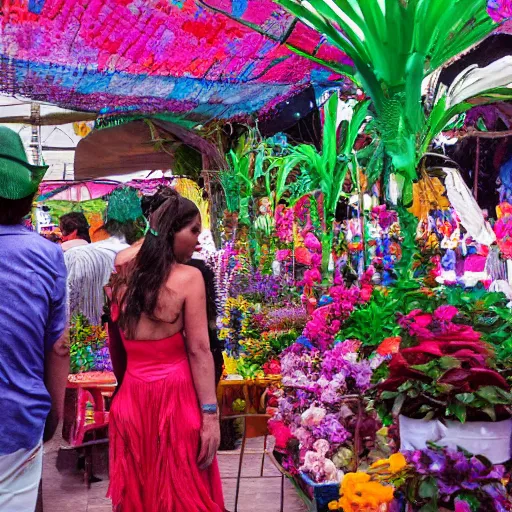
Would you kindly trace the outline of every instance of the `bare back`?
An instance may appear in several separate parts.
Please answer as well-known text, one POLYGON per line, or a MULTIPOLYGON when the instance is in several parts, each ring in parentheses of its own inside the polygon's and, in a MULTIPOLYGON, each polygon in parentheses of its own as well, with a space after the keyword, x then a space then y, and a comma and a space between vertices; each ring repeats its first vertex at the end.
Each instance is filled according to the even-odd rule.
MULTIPOLYGON (((165 285, 161 288, 154 314, 151 318, 147 314, 142 315, 135 331, 135 340, 158 340, 170 337, 184 329, 184 311, 188 285, 193 278, 197 278, 198 270, 189 266, 176 263, 172 268, 165 285)), ((128 269, 132 261, 137 255, 142 244, 138 244, 120 252, 117 257, 115 263, 118 272, 122 273, 128 269)))

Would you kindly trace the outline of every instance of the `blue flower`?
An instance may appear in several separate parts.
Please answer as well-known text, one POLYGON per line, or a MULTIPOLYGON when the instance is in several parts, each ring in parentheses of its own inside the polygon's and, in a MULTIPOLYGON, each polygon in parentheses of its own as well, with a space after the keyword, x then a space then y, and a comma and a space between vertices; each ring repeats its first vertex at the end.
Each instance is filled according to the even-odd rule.
POLYGON ((323 295, 320 299, 318 303, 319 308, 320 307, 325 306, 332 303, 333 302, 333 298, 327 295, 323 295))
POLYGON ((296 342, 306 347, 307 348, 312 349, 313 347, 312 343, 310 341, 307 336, 306 336, 303 335, 298 338, 297 338, 296 342))

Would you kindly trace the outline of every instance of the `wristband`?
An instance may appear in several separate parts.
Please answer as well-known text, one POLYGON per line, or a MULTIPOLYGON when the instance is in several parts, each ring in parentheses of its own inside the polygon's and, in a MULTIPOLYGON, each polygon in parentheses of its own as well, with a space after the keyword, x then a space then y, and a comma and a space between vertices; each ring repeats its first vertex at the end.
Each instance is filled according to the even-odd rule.
POLYGON ((217 414, 218 410, 218 407, 216 403, 212 404, 203 404, 201 407, 203 413, 206 414, 217 414))

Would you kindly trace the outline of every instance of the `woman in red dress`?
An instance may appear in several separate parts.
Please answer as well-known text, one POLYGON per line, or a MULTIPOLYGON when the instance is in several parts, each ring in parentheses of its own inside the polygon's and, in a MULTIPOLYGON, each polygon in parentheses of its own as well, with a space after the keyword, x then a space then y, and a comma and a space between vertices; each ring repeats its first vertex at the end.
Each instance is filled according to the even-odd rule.
POLYGON ((120 386, 112 404, 110 416, 110 495, 115 510, 121 512, 224 512, 220 475, 215 457, 220 441, 213 362, 209 342, 204 281, 199 270, 183 264, 189 260, 196 246, 201 229, 201 220, 198 208, 190 201, 174 193, 151 215, 150 228, 140 249, 120 270, 119 277, 113 288, 110 329, 112 358, 120 386))

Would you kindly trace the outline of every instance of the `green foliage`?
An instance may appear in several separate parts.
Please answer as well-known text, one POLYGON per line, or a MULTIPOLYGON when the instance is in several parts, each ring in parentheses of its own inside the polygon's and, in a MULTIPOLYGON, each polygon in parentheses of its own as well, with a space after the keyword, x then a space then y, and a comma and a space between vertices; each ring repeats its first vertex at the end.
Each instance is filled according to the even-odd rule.
POLYGON ((308 174, 311 181, 312 188, 319 190, 323 193, 324 220, 327 230, 331 230, 338 202, 342 194, 344 181, 352 161, 354 145, 359 132, 368 112, 369 102, 361 102, 355 107, 352 121, 341 121, 339 114, 340 101, 337 94, 333 94, 325 105, 324 111, 325 115, 322 139, 322 149, 319 153, 314 146, 307 144, 301 144, 293 148, 290 158, 298 160, 304 172, 308 174))
POLYGON ((394 287, 387 289, 375 289, 369 301, 356 307, 354 311, 344 325, 337 338, 341 340, 350 339, 356 339, 361 341, 364 347, 369 351, 376 347, 386 338, 402 335, 402 331, 397 322, 398 314, 407 314, 415 309, 421 309, 427 311, 431 310, 433 302, 432 298, 419 291, 417 283, 412 281, 403 288, 399 283, 394 287))
POLYGON ((238 212, 240 208, 240 183, 238 178, 236 169, 230 168, 229 169, 221 171, 219 175, 221 185, 224 191, 226 202, 226 207, 229 212, 232 213, 238 212))
POLYGON ((243 343, 244 353, 244 358, 248 361, 261 365, 274 358, 278 358, 282 351, 292 345, 300 334, 298 331, 292 330, 287 331, 274 331, 266 332, 247 340, 243 343))
POLYGON ((237 361, 237 373, 244 379, 254 379, 263 375, 263 372, 260 365, 256 363, 251 362, 249 358, 243 357, 237 361))
POLYGON ((393 297, 389 297, 381 290, 375 290, 370 301, 356 309, 345 323, 343 328, 338 337, 340 340, 351 339, 356 339, 362 342, 363 346, 374 347, 378 346, 385 338, 396 336, 400 334, 401 329, 398 325, 396 316, 403 304, 402 302, 393 297))
MULTIPOLYGON (((479 42, 492 32, 495 26, 487 13, 485 0, 422 0, 311 0, 307 6, 296 0, 276 0, 284 7, 328 38, 331 43, 345 53, 354 63, 352 75, 372 100, 375 113, 377 132, 393 162, 395 169, 409 181, 415 181, 417 165, 432 140, 455 114, 468 110, 467 102, 447 108, 442 98, 427 120, 422 103, 422 82, 425 77, 457 55, 479 42)), ((338 62, 326 61, 303 54, 338 72, 343 72, 338 62)))
POLYGON ((106 346, 106 331, 100 326, 92 326, 85 316, 81 314, 76 314, 71 318, 70 331, 70 371, 72 374, 90 371, 94 369, 95 360, 94 353, 106 346))

